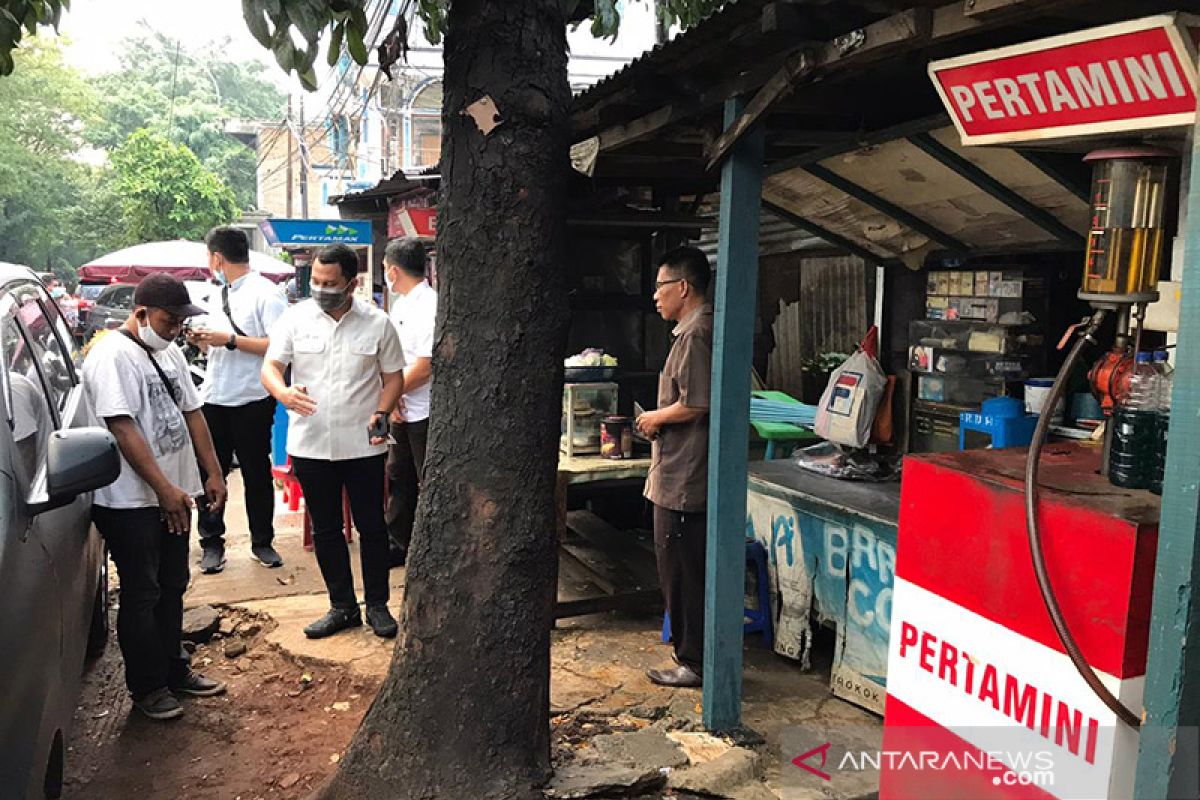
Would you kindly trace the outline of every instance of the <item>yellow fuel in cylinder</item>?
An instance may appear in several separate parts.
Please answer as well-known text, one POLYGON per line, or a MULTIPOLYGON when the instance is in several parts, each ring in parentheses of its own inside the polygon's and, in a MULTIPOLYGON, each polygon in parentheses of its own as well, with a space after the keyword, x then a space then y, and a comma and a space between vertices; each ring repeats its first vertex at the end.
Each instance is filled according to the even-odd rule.
POLYGON ((1100 305, 1151 302, 1158 297, 1157 288, 1164 249, 1163 211, 1167 187, 1168 161, 1174 155, 1169 151, 1153 148, 1094 151, 1084 159, 1094 164, 1091 199, 1092 213, 1081 298, 1100 305))

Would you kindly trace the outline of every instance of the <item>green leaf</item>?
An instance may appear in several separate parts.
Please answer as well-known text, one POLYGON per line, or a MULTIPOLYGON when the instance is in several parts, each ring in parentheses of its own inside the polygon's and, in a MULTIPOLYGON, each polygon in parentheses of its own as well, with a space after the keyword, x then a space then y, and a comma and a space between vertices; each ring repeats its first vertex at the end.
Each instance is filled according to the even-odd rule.
POLYGON ((277 34, 272 49, 273 53, 279 65, 286 71, 291 71, 295 65, 296 59, 296 52, 287 28, 281 28, 277 34))
POLYGON ((363 37, 367 34, 369 26, 368 20, 364 9, 361 4, 356 3, 351 9, 351 18, 352 26, 358 29, 363 37))
POLYGON ((615 40, 618 33, 620 20, 616 5, 616 0, 595 0, 592 26, 591 31, 594 37, 599 38, 610 37, 615 40))
POLYGON ((304 71, 299 73, 299 78, 303 88, 308 91, 314 91, 318 88, 316 75, 311 66, 304 71))
POLYGON ((335 65, 340 57, 345 30, 345 23, 338 23, 333 26, 331 38, 328 51, 327 63, 331 68, 335 65))
POLYGON ((359 30, 356 26, 351 25, 347 30, 346 37, 346 41, 349 52, 352 58, 360 65, 365 65, 369 57, 368 52, 363 39, 363 32, 359 30))
POLYGON ((267 22, 263 15, 263 10, 256 0, 242 0, 243 10, 243 16, 249 30, 256 40, 265 48, 271 48, 273 44, 273 38, 267 22))

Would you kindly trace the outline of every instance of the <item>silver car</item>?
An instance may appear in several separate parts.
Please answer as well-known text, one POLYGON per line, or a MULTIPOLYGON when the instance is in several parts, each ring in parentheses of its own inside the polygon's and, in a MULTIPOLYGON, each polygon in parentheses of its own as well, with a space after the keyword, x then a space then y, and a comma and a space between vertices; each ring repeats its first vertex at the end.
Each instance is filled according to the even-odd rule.
POLYGON ((0 712, 0 786, 5 797, 52 798, 61 796, 66 734, 79 693, 86 653, 102 651, 108 637, 104 545, 90 524, 91 492, 115 480, 121 468, 116 443, 107 430, 94 426, 77 370, 79 356, 65 322, 32 270, 0 263, 0 402, 5 424, 0 424, 0 638, 6 652, 0 660, 0 686, 4 686, 0 712))

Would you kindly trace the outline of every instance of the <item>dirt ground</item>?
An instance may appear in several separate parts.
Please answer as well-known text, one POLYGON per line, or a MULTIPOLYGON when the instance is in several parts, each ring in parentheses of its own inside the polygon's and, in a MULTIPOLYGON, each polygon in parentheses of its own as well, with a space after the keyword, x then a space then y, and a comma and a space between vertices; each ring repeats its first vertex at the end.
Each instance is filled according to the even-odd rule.
POLYGON ((379 679, 317 661, 294 657, 265 640, 272 623, 265 620, 243 621, 243 628, 263 627, 251 635, 235 633, 196 648, 192 665, 200 672, 227 681, 229 689, 225 696, 184 700, 185 716, 165 723, 148 720, 132 710, 124 684, 122 661, 114 642, 90 669, 75 717, 67 759, 67 782, 64 795, 69 800, 188 798, 192 800, 289 800, 306 797, 333 770, 378 688, 379 679), (225 648, 233 643, 245 644, 246 652, 234 658, 225 656, 225 648))

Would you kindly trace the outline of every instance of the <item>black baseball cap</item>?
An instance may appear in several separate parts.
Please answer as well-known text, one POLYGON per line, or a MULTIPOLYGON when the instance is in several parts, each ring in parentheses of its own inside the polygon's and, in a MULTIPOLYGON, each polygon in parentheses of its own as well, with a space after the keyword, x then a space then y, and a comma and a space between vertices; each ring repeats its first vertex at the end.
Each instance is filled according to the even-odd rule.
POLYGON ((206 314, 206 310, 193 304, 186 287, 181 281, 169 275, 158 273, 146 277, 136 286, 133 299, 135 305, 158 308, 180 317, 188 317, 206 314))

